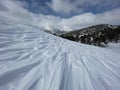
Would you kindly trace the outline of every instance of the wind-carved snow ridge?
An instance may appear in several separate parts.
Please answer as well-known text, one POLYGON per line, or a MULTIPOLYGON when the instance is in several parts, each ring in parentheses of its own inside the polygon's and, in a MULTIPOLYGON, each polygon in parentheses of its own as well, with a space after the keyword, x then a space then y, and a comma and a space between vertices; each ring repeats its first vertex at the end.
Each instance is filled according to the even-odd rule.
POLYGON ((0 71, 0 90, 119 90, 120 88, 120 54, 118 53, 113 53, 109 50, 96 47, 82 44, 66 40, 46 33, 40 30, 20 24, 15 23, 15 24, 10 25, 8 21, 5 21, 9 24, 1 24, 6 19, 0 18, 0 71))

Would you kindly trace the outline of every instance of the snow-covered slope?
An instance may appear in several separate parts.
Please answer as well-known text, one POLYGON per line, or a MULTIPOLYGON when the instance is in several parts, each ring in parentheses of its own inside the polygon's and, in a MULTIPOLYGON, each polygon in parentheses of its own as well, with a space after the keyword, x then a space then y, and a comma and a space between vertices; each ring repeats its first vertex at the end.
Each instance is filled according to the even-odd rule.
POLYGON ((82 44, 66 40, 46 33, 40 30, 20 24, 14 23, 14 24, 9 22, 11 21, 1 18, 0 19, 0 53, 0 90, 119 90, 120 88, 120 53, 114 53, 109 50, 104 49, 92 46, 82 44), (5 22, 7 24, 1 24, 5 22))
POLYGON ((104 48, 109 49, 113 52, 115 52, 120 53, 120 41, 117 43, 112 43, 114 42, 108 43, 108 45, 104 48))

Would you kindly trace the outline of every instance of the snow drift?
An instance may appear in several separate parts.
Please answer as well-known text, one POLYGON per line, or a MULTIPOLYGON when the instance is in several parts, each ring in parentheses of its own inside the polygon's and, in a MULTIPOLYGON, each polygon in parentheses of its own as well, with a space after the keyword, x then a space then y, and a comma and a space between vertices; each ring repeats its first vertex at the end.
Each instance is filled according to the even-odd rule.
POLYGON ((5 18, 1 17, 0 18, 0 90, 119 90, 120 88, 120 53, 115 52, 111 52, 110 50, 82 44, 63 39, 49 34, 44 32, 43 31, 30 26, 25 25, 16 23, 5 18))

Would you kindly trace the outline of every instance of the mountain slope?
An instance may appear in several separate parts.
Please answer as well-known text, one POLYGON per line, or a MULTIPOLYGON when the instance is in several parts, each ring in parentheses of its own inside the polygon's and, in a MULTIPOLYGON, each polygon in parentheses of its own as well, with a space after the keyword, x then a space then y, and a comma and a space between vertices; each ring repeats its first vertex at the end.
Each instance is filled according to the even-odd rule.
POLYGON ((74 30, 67 33, 65 34, 77 34, 81 35, 87 33, 91 34, 91 33, 102 30, 110 28, 113 29, 119 27, 120 25, 116 25, 102 24, 98 24, 100 25, 96 25, 85 28, 78 30, 74 30))
POLYGON ((71 31, 71 32, 60 35, 60 37, 62 37, 73 41, 80 42, 86 44, 88 44, 98 46, 104 46, 102 45, 109 43, 107 42, 111 42, 113 41, 117 43, 118 41, 119 39, 120 41, 120 25, 113 25, 103 24, 99 24, 101 25, 97 25, 82 29, 74 31, 71 31))
POLYGON ((113 54, 110 50, 109 50, 96 47, 82 44, 66 40, 52 35, 44 32, 40 30, 20 24, 15 23, 11 25, 10 21, 2 18, 0 18, 0 23, 6 22, 6 24, 1 24, 0 27, 0 90, 119 90, 120 86, 120 54, 114 52, 113 54))

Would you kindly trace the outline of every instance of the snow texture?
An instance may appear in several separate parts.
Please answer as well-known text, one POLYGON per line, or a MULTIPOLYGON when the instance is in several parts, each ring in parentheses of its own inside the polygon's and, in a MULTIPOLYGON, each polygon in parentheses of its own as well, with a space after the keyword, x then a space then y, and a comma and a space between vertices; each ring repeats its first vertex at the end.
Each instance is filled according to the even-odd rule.
POLYGON ((120 53, 114 52, 111 51, 111 50, 83 44, 78 43, 67 40, 54 36, 32 27, 16 23, 6 19, 7 18, 0 17, 0 90, 120 90, 120 53))
POLYGON ((104 48, 109 49, 113 52, 115 52, 120 53, 120 41, 117 43, 114 42, 108 43, 108 45, 104 48))

